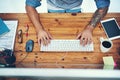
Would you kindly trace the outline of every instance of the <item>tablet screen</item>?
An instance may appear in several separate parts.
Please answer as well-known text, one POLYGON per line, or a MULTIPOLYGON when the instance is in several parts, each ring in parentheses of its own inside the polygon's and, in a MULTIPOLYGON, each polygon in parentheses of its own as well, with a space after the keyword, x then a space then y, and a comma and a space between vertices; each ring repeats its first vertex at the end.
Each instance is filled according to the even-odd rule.
POLYGON ((120 38, 120 28, 117 23, 115 19, 116 18, 112 18, 110 19, 101 21, 102 26, 104 29, 108 38, 111 40, 115 39, 120 38))

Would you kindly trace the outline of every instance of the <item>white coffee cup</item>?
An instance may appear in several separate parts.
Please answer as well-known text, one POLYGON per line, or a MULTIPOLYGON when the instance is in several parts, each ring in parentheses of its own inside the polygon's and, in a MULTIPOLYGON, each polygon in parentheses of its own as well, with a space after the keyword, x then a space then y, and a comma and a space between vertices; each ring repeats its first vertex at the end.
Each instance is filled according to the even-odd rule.
POLYGON ((112 41, 108 39, 104 39, 102 36, 100 39, 101 44, 100 45, 101 52, 105 53, 106 52, 107 52, 111 49, 113 45, 112 41))

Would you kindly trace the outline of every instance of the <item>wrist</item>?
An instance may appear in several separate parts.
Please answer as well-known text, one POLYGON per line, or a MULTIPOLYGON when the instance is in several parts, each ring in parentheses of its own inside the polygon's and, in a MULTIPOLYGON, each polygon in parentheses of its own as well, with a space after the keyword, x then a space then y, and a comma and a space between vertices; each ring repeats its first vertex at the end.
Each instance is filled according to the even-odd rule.
POLYGON ((39 33, 44 31, 44 29, 37 29, 36 32, 37 30, 37 34, 39 34, 39 33))
POLYGON ((35 27, 37 34, 38 34, 43 31, 44 31, 44 27, 40 24, 36 24, 38 25, 35 25, 35 27))
POLYGON ((86 29, 92 32, 94 28, 94 26, 90 25, 86 25, 88 26, 84 29, 86 29))

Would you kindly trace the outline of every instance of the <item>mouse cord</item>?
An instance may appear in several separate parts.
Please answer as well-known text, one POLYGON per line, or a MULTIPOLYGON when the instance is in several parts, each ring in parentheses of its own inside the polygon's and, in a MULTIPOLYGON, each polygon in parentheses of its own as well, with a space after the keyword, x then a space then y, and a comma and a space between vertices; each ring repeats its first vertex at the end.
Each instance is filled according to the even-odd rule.
MULTIPOLYGON (((60 60, 64 60, 65 56, 66 57, 68 53, 67 50, 64 55, 60 58, 60 60)), ((60 64, 58 64, 58 59, 55 63, 58 68, 62 68, 60 66, 60 64)))
POLYGON ((20 64, 25 60, 29 53, 27 53, 23 59, 14 65, 19 65, 20 64))

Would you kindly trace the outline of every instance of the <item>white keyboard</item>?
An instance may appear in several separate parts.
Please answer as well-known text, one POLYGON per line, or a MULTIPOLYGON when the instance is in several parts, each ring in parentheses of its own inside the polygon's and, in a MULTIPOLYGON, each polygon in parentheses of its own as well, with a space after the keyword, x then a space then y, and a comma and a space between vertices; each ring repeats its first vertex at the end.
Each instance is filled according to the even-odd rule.
POLYGON ((73 51, 71 52, 76 51, 74 52, 78 51, 76 52, 80 51, 85 52, 89 52, 94 51, 94 47, 93 43, 85 45, 85 46, 80 45, 80 40, 51 40, 50 44, 49 44, 46 46, 45 46, 41 44, 40 51, 54 51, 52 52, 57 51, 59 52, 70 51, 70 52, 73 51))

